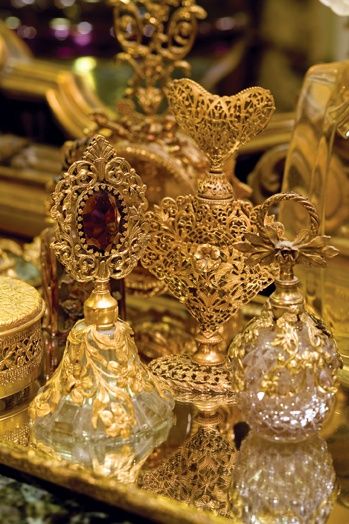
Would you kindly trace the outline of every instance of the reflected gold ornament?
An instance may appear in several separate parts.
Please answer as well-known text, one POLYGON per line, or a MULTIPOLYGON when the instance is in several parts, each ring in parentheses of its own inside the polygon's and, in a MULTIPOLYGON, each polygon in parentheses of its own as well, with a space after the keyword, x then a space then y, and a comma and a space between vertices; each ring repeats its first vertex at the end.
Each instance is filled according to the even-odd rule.
POLYGON ((233 188, 224 171, 225 162, 237 153, 239 146, 261 131, 267 124, 274 109, 273 99, 269 91, 257 87, 248 89, 230 97, 220 97, 210 94, 192 80, 174 80, 166 89, 171 109, 180 126, 199 144, 209 159, 211 168, 203 174, 196 195, 181 196, 176 199, 166 198, 148 214, 151 235, 142 259, 142 264, 167 285, 169 291, 184 304, 193 317, 198 321, 200 330, 196 337, 198 348, 192 358, 188 356, 168 357, 155 360, 151 365, 151 369, 168 383, 180 400, 203 400, 224 398, 232 401, 232 392, 238 389, 239 385, 230 367, 226 365, 225 345, 221 333, 223 324, 272 280, 271 269, 259 266, 252 267, 246 263, 246 256, 233 246, 245 238, 245 233, 255 231, 252 205, 248 202, 235 199, 233 188))
POLYGON ((246 233, 244 242, 235 246, 248 255, 251 268, 256 264, 269 265, 275 263, 279 265, 279 276, 276 282, 276 290, 270 297, 259 316, 250 321, 243 332, 235 337, 229 349, 229 354, 235 370, 237 364, 241 364, 241 377, 244 387, 240 395, 241 409, 251 427, 267 438, 283 441, 296 441, 306 438, 319 429, 334 401, 337 388, 337 373, 340 366, 340 360, 333 337, 320 320, 306 310, 298 278, 294 276, 293 267, 296 263, 324 266, 327 259, 337 254, 337 250, 328 244, 329 236, 318 236, 319 219, 315 207, 306 199, 296 194, 287 193, 274 195, 257 208, 256 217, 258 233, 246 233), (286 201, 298 202, 309 213, 310 227, 301 231, 292 242, 286 237, 283 225, 267 214, 269 210, 286 201))
POLYGON ((217 514, 228 517, 232 514, 229 505, 229 491, 237 454, 232 427, 238 420, 237 412, 231 411, 228 407, 227 414, 221 409, 214 412, 199 412, 195 417, 191 434, 178 449, 156 467, 147 469, 144 467, 138 480, 138 485, 146 490, 182 501, 195 507, 211 511, 217 514), (228 424, 223 418, 228 417, 228 424))
POLYGON ((41 328, 41 321, 44 311, 44 303, 38 291, 29 284, 7 276, 0 276, 0 399, 5 399, 17 395, 20 402, 21 393, 35 383, 40 373, 43 354, 43 346, 41 328))
POLYGON ((123 158, 117 156, 109 142, 101 136, 96 136, 87 148, 81 161, 74 162, 57 185, 53 195, 52 218, 56 221, 55 240, 52 246, 58 258, 73 278, 81 282, 94 282, 93 291, 84 303, 84 318, 76 323, 69 334, 66 349, 59 367, 31 404, 30 413, 32 424, 31 442, 53 456, 64 458, 83 467, 92 468, 96 474, 134 480, 137 470, 135 464, 140 464, 155 445, 165 437, 172 422, 172 402, 166 391, 160 390, 148 371, 140 362, 129 324, 118 319, 117 301, 110 295, 109 284, 110 277, 121 279, 134 268, 148 239, 148 227, 144 217, 146 208, 145 187, 134 170, 123 158))

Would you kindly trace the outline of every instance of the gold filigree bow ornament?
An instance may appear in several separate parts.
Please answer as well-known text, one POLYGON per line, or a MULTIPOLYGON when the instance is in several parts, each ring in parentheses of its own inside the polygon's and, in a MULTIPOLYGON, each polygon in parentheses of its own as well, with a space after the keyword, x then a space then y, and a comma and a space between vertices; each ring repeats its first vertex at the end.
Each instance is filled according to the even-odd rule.
POLYGON ((246 263, 246 256, 233 246, 244 238, 247 232, 252 232, 256 229, 251 219, 252 206, 249 202, 236 199, 231 185, 224 171, 225 161, 237 152, 239 146, 261 131, 267 124, 274 109, 273 99, 269 91, 257 87, 249 89, 230 97, 221 97, 210 94, 192 80, 184 79, 174 81, 166 88, 170 107, 178 123, 187 134, 197 141, 208 157, 211 168, 204 173, 196 195, 181 196, 176 199, 166 198, 148 214, 150 229, 150 240, 146 247, 142 261, 143 265, 157 277, 165 282, 170 292, 183 303, 199 324, 199 333, 196 337, 198 348, 192 359, 187 356, 166 357, 153 361, 150 368, 168 383, 178 398, 197 401, 225 397, 233 398, 233 392, 237 387, 233 373, 225 363, 226 354, 221 333, 222 327, 240 307, 251 299, 272 281, 270 269, 257 265, 253 267, 246 263))
MULTIPOLYGON (((52 246, 56 255, 69 273, 79 282, 94 282, 94 289, 84 304, 84 318, 76 323, 70 332, 62 361, 53 376, 41 390, 30 406, 32 425, 32 443, 51 448, 53 453, 104 475, 126 475, 125 470, 136 460, 142 460, 139 448, 144 437, 147 441, 144 452, 156 444, 168 430, 172 420, 172 401, 166 391, 161 391, 147 369, 140 361, 129 324, 118 319, 117 301, 110 295, 109 278, 123 278, 135 267, 148 239, 148 226, 144 216, 147 206, 145 187, 140 178, 126 160, 118 156, 109 142, 100 135, 91 140, 81 160, 74 162, 58 183, 54 192, 51 215, 55 222, 55 239, 52 246)), ((126 471, 132 476, 135 472, 133 467, 126 471)))
POLYGON ((297 440, 308 436, 320 427, 333 402, 337 384, 337 373, 340 366, 340 360, 333 337, 320 320, 306 310, 300 283, 293 270, 295 264, 326 266, 326 260, 336 255, 338 250, 329 244, 330 237, 318 235, 319 219, 316 209, 306 198, 293 193, 276 194, 255 209, 258 233, 246 233, 244 242, 237 243, 235 247, 248 256, 248 262, 251 266, 277 264, 279 268, 279 276, 276 281, 276 290, 270 297, 260 316, 253 319, 241 334, 235 337, 229 350, 234 369, 241 368, 241 380, 244 385, 240 397, 242 408, 250 424, 268 437, 278 440, 297 440), (272 208, 285 201, 293 201, 303 206, 309 214, 309 227, 303 230, 292 240, 288 239, 283 225, 267 214, 272 208))

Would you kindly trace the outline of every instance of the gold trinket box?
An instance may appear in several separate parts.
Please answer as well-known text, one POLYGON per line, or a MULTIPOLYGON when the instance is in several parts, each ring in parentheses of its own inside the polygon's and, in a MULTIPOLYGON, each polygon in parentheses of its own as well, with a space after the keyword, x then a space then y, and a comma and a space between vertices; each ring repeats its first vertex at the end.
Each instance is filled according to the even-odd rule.
POLYGON ((44 303, 37 290, 25 282, 1 275, 0 280, 0 399, 4 399, 22 391, 31 385, 37 378, 40 372, 43 350, 41 327, 41 321, 44 311, 44 303))

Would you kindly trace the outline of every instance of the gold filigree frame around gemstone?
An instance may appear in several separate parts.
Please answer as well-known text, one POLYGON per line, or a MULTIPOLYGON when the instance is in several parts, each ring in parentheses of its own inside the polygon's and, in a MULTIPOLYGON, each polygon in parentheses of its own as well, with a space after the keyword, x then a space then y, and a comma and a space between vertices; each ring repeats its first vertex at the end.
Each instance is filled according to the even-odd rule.
POLYGON ((88 282, 99 278, 106 279, 113 277, 119 279, 129 274, 136 265, 147 238, 147 225, 143 218, 147 205, 145 197, 145 187, 140 178, 126 160, 118 156, 109 142, 104 137, 96 135, 90 142, 81 160, 74 163, 63 178, 58 183, 53 196, 53 205, 51 211, 51 216, 56 222, 56 239, 52 245, 57 256, 69 272, 76 280, 88 282), (82 222, 82 213, 86 200, 99 190, 106 191, 109 195, 113 195, 118 203, 117 210, 121 217, 119 231, 110 249, 99 251, 88 245, 84 236, 82 222))

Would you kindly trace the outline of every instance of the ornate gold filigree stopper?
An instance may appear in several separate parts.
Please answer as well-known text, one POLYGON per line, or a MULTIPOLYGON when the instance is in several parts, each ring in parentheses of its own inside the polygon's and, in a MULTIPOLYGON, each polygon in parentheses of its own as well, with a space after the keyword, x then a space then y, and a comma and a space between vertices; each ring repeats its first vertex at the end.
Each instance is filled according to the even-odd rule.
POLYGON ((80 282, 94 281, 94 289, 84 304, 84 319, 76 323, 70 332, 62 362, 55 373, 31 404, 30 411, 33 426, 32 443, 50 448, 50 452, 83 466, 93 468, 97 474, 118 476, 124 480, 127 473, 134 475, 133 460, 140 461, 167 432, 171 423, 172 400, 158 388, 147 369, 140 362, 130 326, 118 318, 117 303, 109 291, 109 277, 122 278, 134 268, 148 239, 148 227, 144 217, 147 206, 144 186, 136 172, 123 158, 119 157, 106 139, 97 135, 89 144, 81 160, 73 163, 58 183, 54 192, 51 213, 56 229, 53 249, 70 274, 80 282))
POLYGON ((256 221, 259 233, 246 233, 244 242, 238 243, 235 247, 249 256, 248 261, 252 267, 256 264, 266 265, 275 264, 279 266, 279 277, 276 281, 276 290, 269 299, 260 316, 252 320, 243 332, 235 337, 229 351, 235 370, 237 361, 241 364, 241 377, 244 387, 240 397, 242 408, 251 426, 267 437, 277 440, 299 440, 305 438, 320 427, 334 400, 337 383, 336 377, 340 362, 334 339, 322 323, 305 309, 304 299, 298 278, 294 275, 293 266, 297 263, 325 265, 326 259, 336 255, 338 250, 328 244, 330 236, 318 236, 319 220, 315 207, 305 198, 296 194, 287 193, 275 195, 256 208, 256 221), (284 226, 268 215, 268 211, 281 202, 290 200, 302 205, 308 212, 310 220, 309 228, 302 230, 294 240, 289 240, 285 234, 284 226))
POLYGON ((153 371, 164 378, 181 399, 218 398, 222 396, 232 398, 232 391, 238 387, 233 373, 225 364, 225 350, 220 328, 240 307, 251 299, 272 280, 270 269, 246 264, 245 255, 234 247, 247 233, 256 230, 251 216, 252 208, 250 203, 235 199, 233 189, 223 170, 224 161, 230 155, 236 153, 238 146, 263 129, 271 115, 274 107, 271 94, 261 88, 253 88, 231 97, 218 97, 210 94, 189 79, 174 80, 167 89, 170 106, 178 122, 205 150, 211 162, 211 169, 205 173, 196 195, 181 196, 176 199, 166 198, 148 214, 151 231, 151 235, 142 260, 143 265, 167 284, 168 290, 184 304, 199 324, 200 330, 197 336, 198 350, 193 357, 169 357, 155 360, 151 365, 153 371), (254 116, 254 108, 259 116, 257 120, 254 116))

